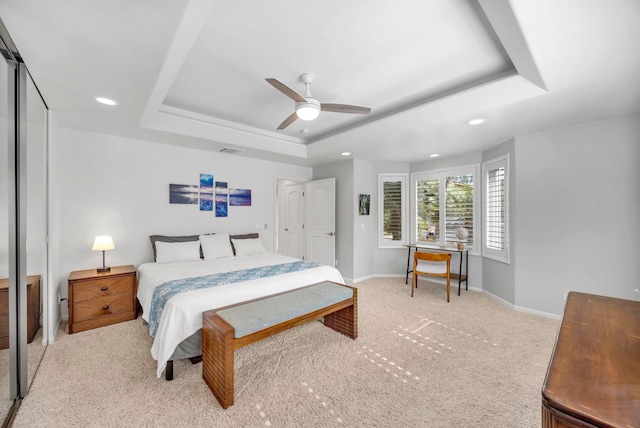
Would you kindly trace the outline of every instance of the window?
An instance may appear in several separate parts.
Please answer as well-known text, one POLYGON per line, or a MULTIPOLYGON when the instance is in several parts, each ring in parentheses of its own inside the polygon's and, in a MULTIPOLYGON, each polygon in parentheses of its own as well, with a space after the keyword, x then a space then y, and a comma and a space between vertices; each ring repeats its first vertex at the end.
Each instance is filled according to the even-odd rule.
POLYGON ((452 244, 460 242, 456 236, 456 229, 465 228, 468 233, 465 243, 473 248, 475 242, 474 231, 478 230, 476 222, 477 189, 475 185, 478 166, 470 166, 457 169, 418 173, 413 175, 413 184, 415 209, 413 217, 414 242, 432 242, 436 244, 452 244))
POLYGON ((379 247, 389 248, 400 247, 406 243, 406 196, 407 174, 379 174, 379 211, 379 247))
POLYGON ((508 154, 483 163, 483 172, 485 180, 485 194, 484 199, 486 212, 485 213, 485 231, 483 251, 483 256, 507 263, 509 263, 508 228, 508 154))

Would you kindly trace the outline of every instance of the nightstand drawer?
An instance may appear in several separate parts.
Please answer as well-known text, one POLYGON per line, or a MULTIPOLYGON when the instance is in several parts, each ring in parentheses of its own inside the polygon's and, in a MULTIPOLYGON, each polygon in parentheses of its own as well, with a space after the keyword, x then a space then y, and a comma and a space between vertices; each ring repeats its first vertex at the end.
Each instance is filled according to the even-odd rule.
POLYGON ((122 294, 120 295, 110 296, 91 300, 73 303, 73 318, 74 322, 80 322, 86 320, 103 316, 108 316, 121 313, 134 311, 134 300, 131 294, 122 294))
POLYGON ((135 278, 131 276, 119 276, 121 277, 104 278, 87 281, 80 281, 75 285, 74 292, 74 300, 76 303, 92 299, 96 299, 113 295, 122 294, 131 294, 134 290, 134 282, 135 278))

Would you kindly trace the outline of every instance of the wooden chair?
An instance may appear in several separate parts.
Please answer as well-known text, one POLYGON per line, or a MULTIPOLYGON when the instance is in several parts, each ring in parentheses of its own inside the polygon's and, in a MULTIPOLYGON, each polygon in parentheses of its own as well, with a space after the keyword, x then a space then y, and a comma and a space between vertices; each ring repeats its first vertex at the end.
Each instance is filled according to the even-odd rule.
POLYGON ((413 298, 414 288, 417 288, 418 275, 441 277, 446 278, 447 302, 450 302, 450 268, 451 254, 447 253, 441 253, 421 252, 417 251, 414 253, 413 274, 411 288, 411 295, 413 298))

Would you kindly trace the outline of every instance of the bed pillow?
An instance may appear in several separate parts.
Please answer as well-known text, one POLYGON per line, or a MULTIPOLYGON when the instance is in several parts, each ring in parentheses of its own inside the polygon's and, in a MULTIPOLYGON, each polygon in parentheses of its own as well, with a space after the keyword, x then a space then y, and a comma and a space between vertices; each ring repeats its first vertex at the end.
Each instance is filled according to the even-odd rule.
POLYGON ((174 243, 158 241, 156 244, 156 263, 169 263, 187 261, 200 261, 200 241, 174 242, 174 243))
POLYGON ((235 249, 235 256, 245 256, 257 254, 266 253, 266 251, 262 243, 260 237, 255 239, 232 239, 232 242, 235 249))
POLYGON ((234 253, 231 245, 230 236, 227 234, 213 234, 211 235, 200 235, 199 240, 205 260, 211 260, 220 258, 233 257, 234 253))
POLYGON ((153 251, 153 260, 157 262, 157 258, 156 243, 159 242, 166 242, 173 243, 178 242, 199 241, 199 235, 179 236, 154 235, 153 235, 149 237, 151 242, 153 251))
POLYGON ((233 245, 233 240, 242 239, 254 239, 259 238, 259 234, 257 233, 251 233, 247 234, 235 235, 230 235, 231 243, 232 241, 232 247, 235 255, 235 248, 233 245))

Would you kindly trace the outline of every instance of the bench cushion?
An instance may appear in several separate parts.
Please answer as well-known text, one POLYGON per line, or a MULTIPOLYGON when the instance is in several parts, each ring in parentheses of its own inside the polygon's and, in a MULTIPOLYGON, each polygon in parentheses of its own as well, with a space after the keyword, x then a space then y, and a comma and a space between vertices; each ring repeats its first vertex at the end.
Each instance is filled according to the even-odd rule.
POLYGON ((324 282, 312 286, 299 289, 275 296, 270 297, 215 312, 218 316, 234 327, 234 338, 239 338, 329 306, 353 297, 353 289, 328 282, 324 282))

